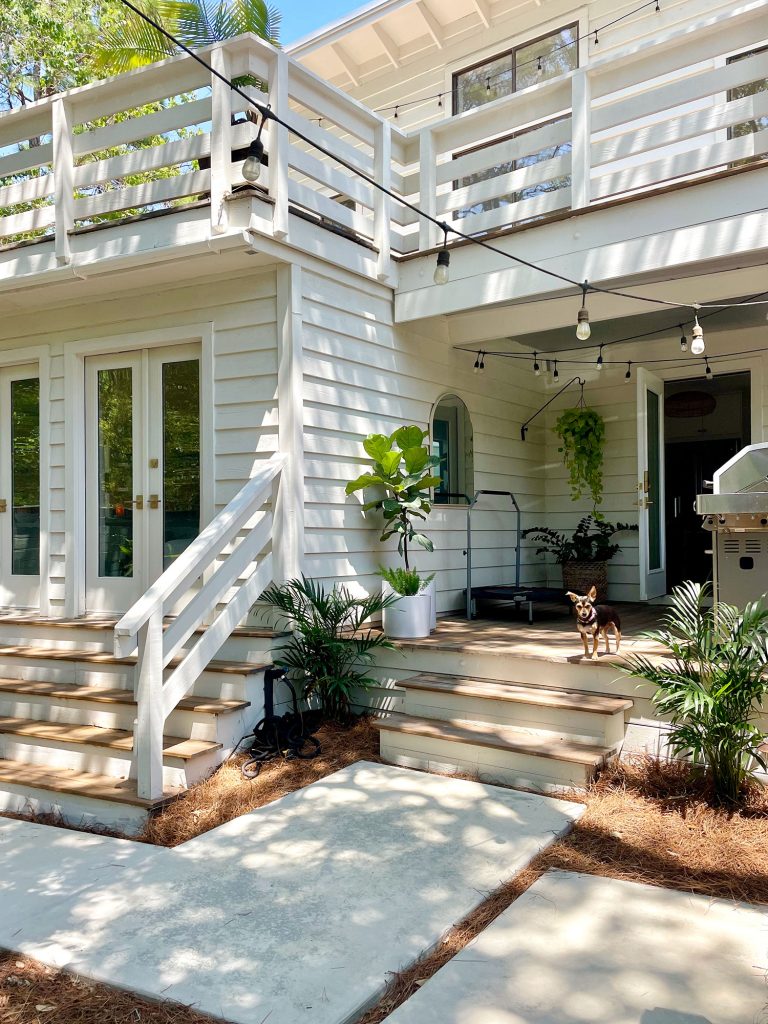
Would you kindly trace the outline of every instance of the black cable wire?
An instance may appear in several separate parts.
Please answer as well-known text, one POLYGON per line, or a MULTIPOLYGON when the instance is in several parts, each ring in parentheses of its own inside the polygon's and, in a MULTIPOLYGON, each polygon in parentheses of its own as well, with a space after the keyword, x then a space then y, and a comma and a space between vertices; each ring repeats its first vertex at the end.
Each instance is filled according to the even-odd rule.
POLYGON ((442 230, 446 238, 449 232, 459 238, 513 261, 517 264, 574 287, 581 293, 586 285, 588 291, 609 294, 657 305, 679 308, 693 308, 693 304, 673 302, 618 291, 592 284, 577 281, 557 272, 540 266, 464 232, 424 211, 414 203, 398 195, 344 158, 335 154, 322 144, 310 138, 300 130, 285 121, 267 104, 260 103, 206 61, 167 30, 158 22, 128 0, 119 1, 157 30, 258 111, 264 120, 271 120, 311 147, 348 170, 377 190, 442 230))
MULTIPOLYGON (((590 38, 597 33, 601 33, 651 6, 655 6, 657 11, 660 10, 657 0, 648 0, 636 8, 596 29, 587 32, 555 47, 549 52, 519 63, 515 61, 515 71, 528 65, 537 64, 539 70, 543 70, 541 66, 541 61, 547 61, 557 53, 590 38)), ((400 103, 374 108, 376 113, 383 113, 391 111, 397 111, 429 102, 436 99, 442 101, 442 97, 454 91, 449 89, 442 92, 412 100, 406 100, 400 103)), ((484 76, 486 82, 491 82, 509 73, 509 69, 484 76)), ((520 46, 533 45, 524 43, 520 46)), ((467 70, 478 70, 474 68, 467 70)))

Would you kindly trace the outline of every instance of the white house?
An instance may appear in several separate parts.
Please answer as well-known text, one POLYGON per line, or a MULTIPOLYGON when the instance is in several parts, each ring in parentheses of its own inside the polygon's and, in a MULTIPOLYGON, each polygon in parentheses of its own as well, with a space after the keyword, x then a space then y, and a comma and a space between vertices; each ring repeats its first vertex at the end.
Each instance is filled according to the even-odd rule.
MULTIPOLYGON (((242 178, 244 151, 256 133, 241 97, 190 57, 182 56, 0 115, 0 417, 0 635, 0 798, 6 807, 38 806, 129 819, 210 769, 258 713, 259 671, 271 644, 247 615, 266 583, 298 573, 370 590, 384 557, 377 530, 343 488, 359 470, 363 435, 421 423, 448 459, 447 491, 510 491, 521 506, 523 526, 572 527, 591 505, 571 502, 552 424, 580 393, 571 386, 521 433, 521 428, 572 376, 585 379, 584 398, 607 420, 604 515, 639 525, 610 567, 610 595, 618 601, 646 601, 706 572, 705 543, 689 507, 703 480, 742 444, 764 439, 768 208, 768 3, 672 0, 644 4, 539 0, 380 0, 281 52, 248 35, 202 53, 225 79, 250 73, 268 89, 250 92, 304 138, 271 120, 262 131, 267 156, 258 183, 242 178), (450 284, 432 280, 444 232, 414 209, 493 246, 490 250, 449 234, 450 284), (689 340, 697 304, 706 345, 703 356, 680 350, 681 327, 689 340), (585 280, 592 337, 575 338, 585 280), (150 104, 150 111, 94 127, 94 120, 150 104)), ((429 525, 437 550, 422 563, 437 570, 439 613, 461 610, 466 582, 465 503, 438 504, 429 525)), ((516 570, 512 504, 482 500, 473 514, 473 583, 505 583, 516 570)), ((524 663, 505 676, 489 664, 451 661, 443 650, 440 668, 603 694, 616 670, 565 664, 542 681, 540 665, 524 663)), ((611 718, 602 747, 615 749, 633 712, 623 697, 585 715, 611 718)), ((523 582, 559 586, 559 576, 530 547, 522 548, 523 582)), ((412 660, 382 674, 382 689, 402 699, 398 681, 432 665, 412 651, 412 660)), ((439 746, 411 753, 418 764, 441 757, 439 746)))

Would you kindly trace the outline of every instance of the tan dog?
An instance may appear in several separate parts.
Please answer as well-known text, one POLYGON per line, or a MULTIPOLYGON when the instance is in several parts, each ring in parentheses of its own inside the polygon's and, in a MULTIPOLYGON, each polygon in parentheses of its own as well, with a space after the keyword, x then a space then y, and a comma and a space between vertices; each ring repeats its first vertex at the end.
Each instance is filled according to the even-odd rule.
POLYGON ((572 592, 566 594, 575 605, 577 623, 577 627, 582 638, 585 656, 589 656, 589 638, 592 638, 592 660, 598 660, 598 650, 599 636, 603 636, 605 640, 606 652, 610 654, 610 646, 608 632, 608 628, 612 627, 616 641, 616 653, 620 650, 621 634, 620 617, 613 607, 605 605, 595 605, 597 593, 594 585, 586 595, 578 595, 572 592))

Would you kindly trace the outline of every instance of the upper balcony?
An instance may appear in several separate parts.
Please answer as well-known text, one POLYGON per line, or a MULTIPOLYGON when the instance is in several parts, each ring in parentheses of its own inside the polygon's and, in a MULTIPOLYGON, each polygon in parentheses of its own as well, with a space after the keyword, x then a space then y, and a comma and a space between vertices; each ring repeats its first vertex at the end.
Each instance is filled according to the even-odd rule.
POLYGON ((397 318, 409 320, 554 293, 551 279, 464 242, 454 246, 451 289, 433 287, 434 250, 442 241, 442 229, 364 180, 369 177, 439 221, 578 280, 615 281, 667 275, 673 267, 716 261, 765 262, 768 185, 768 49, 756 49, 768 36, 768 0, 754 0, 658 35, 652 45, 637 43, 567 74, 408 134, 254 36, 239 37, 202 54, 224 76, 262 82, 247 88, 307 140, 270 121, 264 132, 265 170, 256 186, 243 181, 244 153, 257 128, 246 118, 245 101, 188 55, 89 85, 0 116, 0 291, 159 261, 175 261, 188 253, 239 247, 280 259, 288 245, 397 287, 397 318), (340 156, 347 168, 318 153, 312 142, 340 156))

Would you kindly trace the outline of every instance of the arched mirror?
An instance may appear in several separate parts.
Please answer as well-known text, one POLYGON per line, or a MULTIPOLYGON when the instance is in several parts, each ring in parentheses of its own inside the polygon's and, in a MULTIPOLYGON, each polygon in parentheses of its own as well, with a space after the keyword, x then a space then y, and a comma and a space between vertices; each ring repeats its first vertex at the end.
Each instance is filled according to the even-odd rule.
POLYGON ((472 497, 474 491, 473 432, 469 412, 464 402, 457 395, 446 395, 436 404, 432 420, 431 442, 432 454, 440 457, 440 465, 434 474, 440 476, 441 482, 434 492, 435 504, 464 504, 461 494, 472 497))

